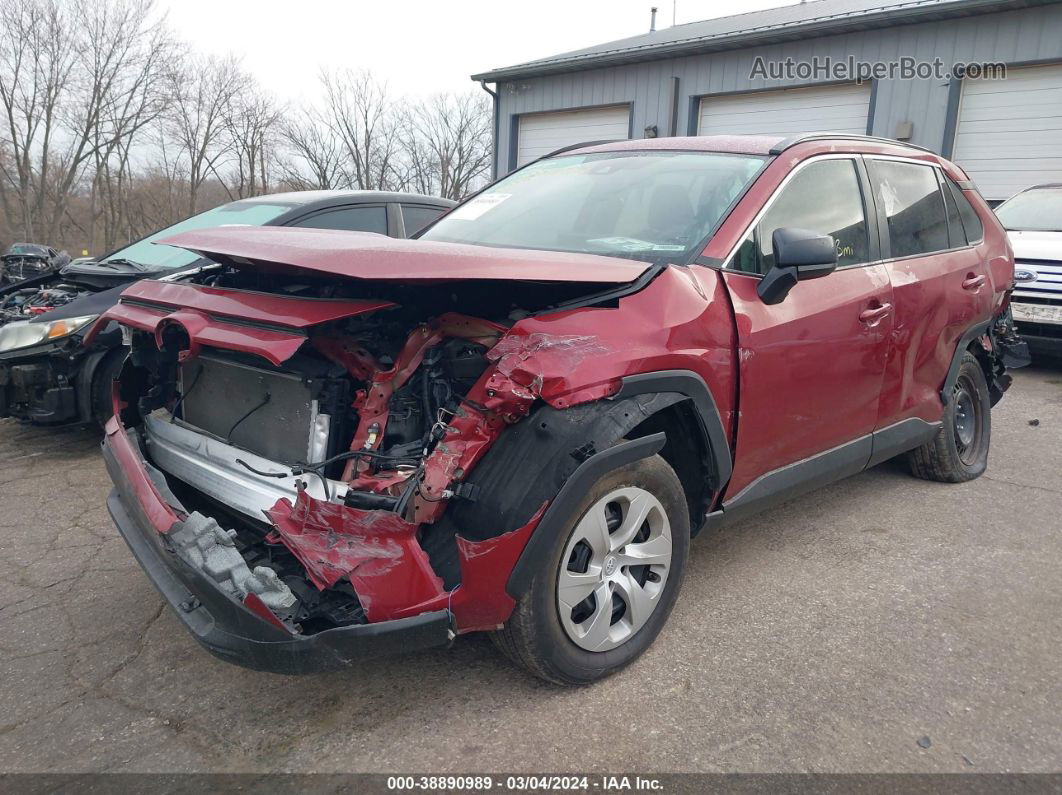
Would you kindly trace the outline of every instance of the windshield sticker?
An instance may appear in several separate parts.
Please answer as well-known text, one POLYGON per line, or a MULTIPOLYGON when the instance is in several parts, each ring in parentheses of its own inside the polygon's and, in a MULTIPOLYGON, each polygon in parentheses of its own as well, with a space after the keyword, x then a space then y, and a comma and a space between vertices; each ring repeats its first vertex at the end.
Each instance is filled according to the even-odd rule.
POLYGON ((512 194, 498 193, 487 193, 474 197, 448 215, 448 219, 467 220, 475 220, 504 201, 510 198, 512 194))
POLYGON ((614 250, 629 252, 660 251, 684 251, 686 246, 670 244, 658 244, 638 239, 625 237, 610 237, 606 238, 589 239, 588 243, 604 246, 614 250))

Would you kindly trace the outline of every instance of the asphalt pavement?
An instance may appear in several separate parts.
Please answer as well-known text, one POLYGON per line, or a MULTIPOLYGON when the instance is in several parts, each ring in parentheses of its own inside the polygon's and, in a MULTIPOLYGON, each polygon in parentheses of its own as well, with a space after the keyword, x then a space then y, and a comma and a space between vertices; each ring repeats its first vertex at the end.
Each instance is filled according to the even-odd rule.
POLYGON ((988 474, 970 484, 946 485, 915 480, 895 461, 694 542, 686 581, 673 617, 652 649, 627 670, 595 686, 569 690, 545 684, 514 668, 482 637, 462 637, 449 649, 379 661, 343 673, 296 678, 257 673, 219 662, 200 649, 163 604, 111 524, 104 503, 110 484, 98 452, 99 432, 85 428, 43 429, 0 420, 0 770, 64 772, 126 771, 527 772, 801 772, 1060 771, 1062 757, 1062 367, 1017 372, 1014 387, 995 411, 988 474))

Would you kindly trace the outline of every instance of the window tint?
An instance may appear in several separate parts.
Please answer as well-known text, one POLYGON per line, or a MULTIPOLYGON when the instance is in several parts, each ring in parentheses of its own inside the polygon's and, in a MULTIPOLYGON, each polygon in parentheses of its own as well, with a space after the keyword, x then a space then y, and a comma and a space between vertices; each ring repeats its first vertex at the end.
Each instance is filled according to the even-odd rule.
POLYGON ((869 258, 868 232, 862 196, 854 162, 847 159, 832 159, 813 163, 800 170, 782 190, 756 228, 752 237, 745 240, 736 253, 729 267, 748 272, 765 274, 774 264, 772 237, 774 230, 783 227, 799 228, 833 236, 837 242, 839 266, 850 266, 867 262, 869 258))
POLYGON ((387 234, 386 209, 382 206, 351 206, 320 212, 299 220, 290 226, 298 227, 372 232, 387 234))
MULTIPOLYGON (((953 248, 966 246, 968 242, 965 233, 954 198, 948 188, 944 186, 943 193, 945 202, 950 246, 953 248)), ((945 184, 943 175, 938 172, 938 178, 941 185, 945 184)))
POLYGON ((956 204, 959 216, 962 222, 966 237, 969 243, 977 243, 983 239, 983 226, 980 218, 959 187, 949 178, 945 178, 949 188, 949 192, 956 204))
POLYGON ((879 203, 886 215, 890 244, 890 256, 894 258, 931 253, 949 249, 948 226, 942 197, 933 167, 918 164, 870 159, 868 165, 879 203))
POLYGON ((406 236, 410 237, 438 218, 445 210, 441 208, 402 204, 401 208, 405 229, 406 236))

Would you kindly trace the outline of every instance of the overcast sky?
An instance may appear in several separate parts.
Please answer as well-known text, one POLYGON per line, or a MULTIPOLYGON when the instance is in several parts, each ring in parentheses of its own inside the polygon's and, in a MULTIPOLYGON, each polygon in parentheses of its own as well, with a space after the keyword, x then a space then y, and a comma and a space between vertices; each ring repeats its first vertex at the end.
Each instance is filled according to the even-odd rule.
MULTIPOLYGON (((396 0, 375 2, 366 0, 159 0, 177 34, 200 50, 220 54, 234 52, 243 58, 244 66, 283 102, 314 98, 317 74, 322 67, 371 68, 397 95, 420 95, 443 91, 463 91, 475 86, 468 78, 471 74, 647 32, 653 0, 396 0)), ((785 5, 793 0, 677 0, 677 22, 681 23, 785 5)), ((672 25, 672 0, 658 0, 658 29, 672 25)))

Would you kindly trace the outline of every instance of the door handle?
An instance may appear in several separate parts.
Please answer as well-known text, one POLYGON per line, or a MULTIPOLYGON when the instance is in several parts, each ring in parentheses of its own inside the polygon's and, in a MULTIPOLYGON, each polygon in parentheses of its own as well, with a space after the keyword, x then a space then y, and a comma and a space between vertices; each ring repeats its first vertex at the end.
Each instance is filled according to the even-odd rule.
POLYGON ((884 303, 879 306, 873 308, 869 308, 861 312, 859 316, 860 321, 872 326, 877 324, 883 318, 890 314, 892 307, 890 303, 884 303))
POLYGON ((986 282, 986 275, 978 275, 968 274, 966 279, 962 283, 962 288, 971 291, 977 291, 986 282))

